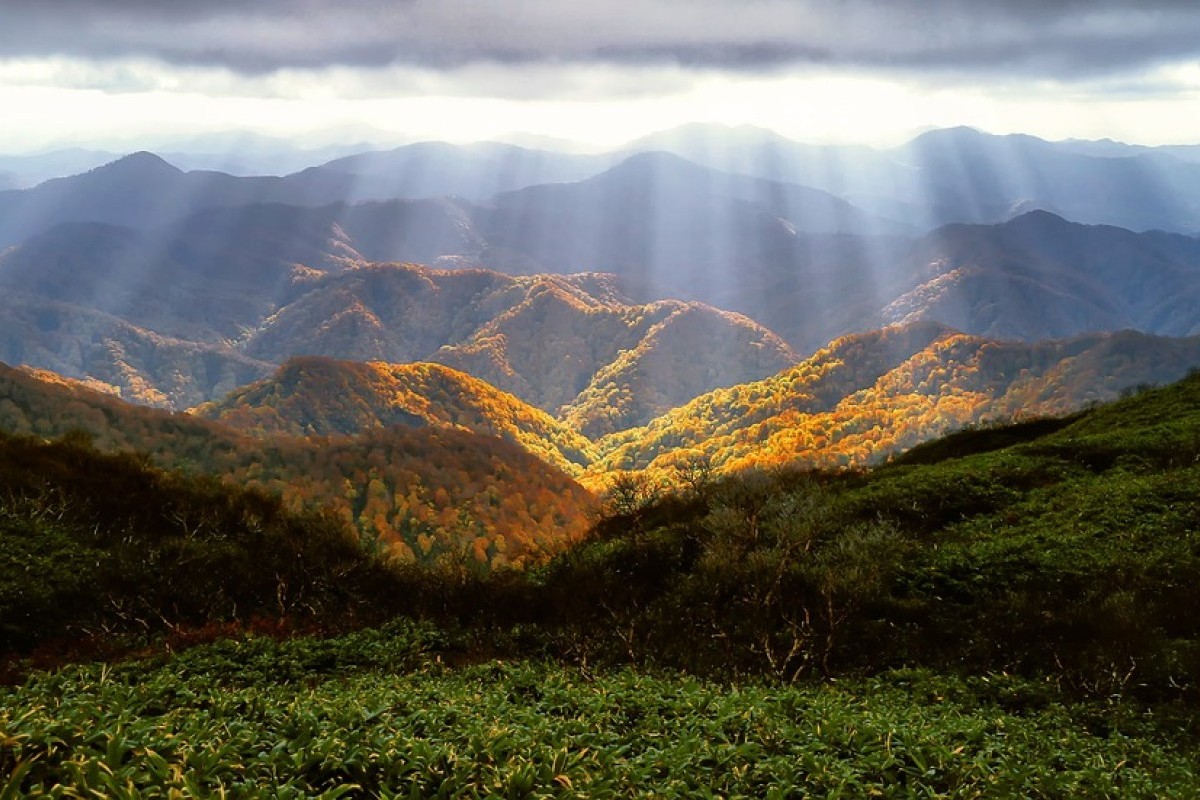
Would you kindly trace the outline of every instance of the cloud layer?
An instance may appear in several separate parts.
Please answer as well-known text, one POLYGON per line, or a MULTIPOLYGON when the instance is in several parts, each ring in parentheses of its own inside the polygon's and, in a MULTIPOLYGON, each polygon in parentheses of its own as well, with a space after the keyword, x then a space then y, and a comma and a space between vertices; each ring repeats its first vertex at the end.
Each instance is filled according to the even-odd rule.
POLYGON ((893 0, 844 0, 835 3, 812 0, 371 0, 204 0, 6 0, 0 15, 0 51, 8 58, 155 59, 181 66, 218 67, 249 75, 294 68, 411 66, 444 71, 478 63, 541 64, 677 65, 736 71, 768 71, 801 63, 905 71, 1005 72, 1063 80, 1200 58, 1200 10, 1194 2, 1086 2, 1082 0, 893 0))

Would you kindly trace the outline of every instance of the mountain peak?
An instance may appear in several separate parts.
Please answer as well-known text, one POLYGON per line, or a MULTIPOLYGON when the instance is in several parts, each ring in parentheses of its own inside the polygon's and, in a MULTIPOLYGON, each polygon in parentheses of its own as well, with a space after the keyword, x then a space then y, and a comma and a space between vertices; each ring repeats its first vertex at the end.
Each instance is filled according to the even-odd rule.
POLYGON ((677 185, 681 182, 708 181, 720 174, 686 158, 666 151, 650 151, 631 155, 603 172, 581 181, 579 185, 618 187, 624 190, 642 192, 648 184, 660 190, 664 187, 677 185))
POLYGON ((97 168, 92 170, 92 174, 122 174, 135 175, 140 177, 175 176, 183 174, 180 170, 156 154, 146 151, 137 151, 97 168))
POLYGON ((993 135, 971 126, 962 125, 953 127, 928 130, 918 135, 911 140, 910 144, 956 141, 973 141, 992 137, 993 135))
POLYGON ((648 167, 653 168, 677 168, 690 169, 698 171, 705 171, 704 167, 682 156, 664 150, 657 150, 634 154, 623 160, 609 170, 610 172, 619 170, 648 167))
POLYGON ((686 151, 693 150, 698 147, 702 149, 741 147, 788 146, 797 145, 795 141, 771 129, 750 125, 729 125, 717 123, 690 123, 643 136, 626 143, 622 148, 628 151, 654 149, 663 149, 675 151, 682 147, 686 151))
POLYGON ((1006 225, 1014 227, 1028 227, 1032 226, 1043 227, 1057 227, 1077 224, 1070 221, 1059 215, 1044 209, 1035 209, 1012 218, 1006 225))

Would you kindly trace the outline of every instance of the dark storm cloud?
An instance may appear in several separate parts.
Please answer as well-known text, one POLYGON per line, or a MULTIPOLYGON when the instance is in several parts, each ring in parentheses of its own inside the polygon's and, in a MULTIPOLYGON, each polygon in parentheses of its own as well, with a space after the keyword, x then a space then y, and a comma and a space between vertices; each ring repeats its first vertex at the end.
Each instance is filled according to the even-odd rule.
POLYGON ((904 70, 1012 71, 1055 77, 1070 77, 1200 56, 1200 11, 1194 2, 1114 2, 1074 0, 893 0, 839 0, 457 0, 257 0, 5 0, 0 7, 0 58, 66 56, 93 59, 149 57, 180 65, 218 66, 244 73, 264 73, 284 68, 363 67, 401 63, 442 70, 476 62, 533 63, 679 64, 684 66, 753 71, 804 63, 904 70))

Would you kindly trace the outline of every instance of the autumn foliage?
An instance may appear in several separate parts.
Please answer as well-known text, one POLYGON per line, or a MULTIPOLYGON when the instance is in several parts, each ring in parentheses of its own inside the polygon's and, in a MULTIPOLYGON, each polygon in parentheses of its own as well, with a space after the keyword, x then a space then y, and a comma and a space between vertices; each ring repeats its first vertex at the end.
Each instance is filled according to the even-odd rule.
POLYGON ((434 560, 443 556, 463 559, 482 568, 539 560, 582 534, 591 497, 565 473, 500 438, 447 428, 379 428, 357 436, 249 436, 207 419, 133 406, 62 379, 5 368, 0 373, 5 398, 0 401, 0 429, 52 439, 74 430, 84 431, 101 450, 139 452, 158 466, 217 476, 230 484, 279 494, 288 510, 328 509, 355 528, 364 543, 400 560, 434 560))

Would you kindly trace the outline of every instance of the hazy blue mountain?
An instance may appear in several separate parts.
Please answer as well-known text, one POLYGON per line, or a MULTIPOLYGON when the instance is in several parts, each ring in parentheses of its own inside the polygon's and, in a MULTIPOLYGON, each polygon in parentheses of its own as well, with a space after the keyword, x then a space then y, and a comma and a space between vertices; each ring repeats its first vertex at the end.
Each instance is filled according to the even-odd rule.
POLYGON ((447 252, 458 253, 480 249, 460 208, 444 200, 424 200, 305 208, 279 204, 259 204, 203 211, 166 226, 148 231, 102 223, 63 223, 0 255, 0 287, 84 306, 122 318, 165 335, 210 343, 236 340, 282 306, 305 292, 315 277, 369 261, 430 261, 447 252))
MULTIPOLYGON (((24 190, 0 191, 0 247, 16 244, 57 224, 69 222, 97 222, 144 229, 160 228, 203 210, 266 203, 313 207, 348 201, 427 198, 459 195, 480 200, 498 192, 549 181, 574 180, 591 175, 612 163, 613 157, 563 155, 499 144, 457 145, 430 143, 384 152, 362 153, 282 176, 236 176, 221 172, 201 170, 184 171, 155 154, 139 151, 77 175, 55 179, 24 190)), ((215 162, 240 170, 247 165, 219 158, 215 162)), ((203 163, 204 159, 183 157, 184 164, 203 163)))
POLYGON ((1065 147, 1026 135, 992 136, 966 127, 925 133, 896 152, 916 164, 937 206, 959 207, 963 222, 996 222, 1026 210, 1040 209, 1052 211, 1079 223, 1116 225, 1134 230, 1162 229, 1179 232, 1200 231, 1200 164, 1188 163, 1166 154, 1133 152, 1119 157, 1084 155, 1065 147))
POLYGON ((353 204, 338 203, 316 208, 306 208, 276 203, 206 210, 170 227, 170 235, 192 242, 204 241, 209 251, 221 250, 225 259, 251 246, 259 259, 291 265, 298 263, 317 268, 342 265, 344 260, 432 262, 442 256, 479 253, 484 244, 473 228, 466 206, 446 198, 384 201, 353 204))
POLYGON ((771 130, 752 126, 732 126, 704 123, 693 123, 642 137, 625 145, 625 152, 666 151, 720 171, 819 188, 849 199, 857 195, 871 196, 886 192, 888 187, 910 174, 888 152, 861 145, 806 144, 786 137, 771 130))
POLYGON ((386 151, 367 152, 348 156, 319 165, 315 170, 353 177, 345 200, 368 200, 456 196, 478 201, 486 200, 497 194, 539 184, 578 181, 601 172, 619 159, 614 155, 583 155, 532 149, 492 142, 458 145, 441 142, 422 142, 386 151))
POLYGON ((1200 145, 1163 145, 1151 146, 1125 143, 1106 138, 1098 140, 1070 139, 1053 142, 1054 146, 1063 151, 1101 157, 1129 157, 1137 155, 1150 155, 1167 156, 1190 162, 1200 162, 1200 145))
POLYGON ((1161 229, 1189 233, 1200 230, 1200 147, 1144 147, 1108 141, 1049 142, 1029 135, 992 135, 969 128, 932 130, 902 145, 889 149, 804 145, 768 131, 697 124, 649 137, 630 145, 668 150, 713 168, 816 187, 837 194, 867 212, 927 230, 952 222, 998 223, 1033 209, 1048 210, 1078 222, 1115 225, 1135 230, 1161 229))
POLYGON ((270 177, 243 178, 216 172, 184 172, 153 153, 138 152, 79 175, 51 180, 24 191, 0 192, 0 246, 12 245, 63 222, 95 222, 147 229, 161 227, 204 209, 273 201, 301 205, 322 205, 345 193, 348 181, 342 176, 330 175, 308 176, 304 181, 270 177))
MULTIPOLYGON (((163 140, 148 148, 182 171, 215 171, 237 176, 283 176, 345 156, 372 150, 374 146, 364 143, 349 143, 305 148, 292 140, 245 132, 229 132, 163 140)), ((19 180, 8 189, 30 188, 47 180, 77 175, 120 159, 122 152, 81 148, 65 148, 38 153, 13 155, 0 154, 0 172, 12 173, 19 180)))
MULTIPOLYGON (((537 196, 570 197, 575 208, 562 210, 562 216, 585 214, 607 193, 632 193, 626 218, 636 211, 654 212, 668 228, 671 202, 679 201, 689 213, 719 214, 728 199, 743 200, 804 232, 922 232, 953 222, 999 223, 1031 210, 1047 210, 1078 222, 1189 233, 1200 231, 1200 146, 1142 147, 1107 141, 1049 142, 1027 135, 992 135, 968 128, 934 130, 892 149, 802 144, 759 128, 692 125, 642 138, 615 152, 600 155, 556 152, 491 142, 464 145, 430 142, 344 156, 279 177, 236 177, 225 172, 168 170, 164 161, 143 152, 23 191, 0 191, 0 246, 16 243, 59 222, 90 221, 153 228, 203 209, 269 201, 313 207, 338 202, 454 196, 498 207, 497 222, 506 224, 537 196), (516 197, 511 194, 543 185, 576 185, 563 196, 545 188, 516 197), (693 162, 669 164, 649 151, 667 151, 693 162)), ((284 151, 280 142, 251 140, 242 154, 228 136, 229 153, 181 151, 174 156, 183 167, 209 166, 242 173, 256 165, 277 168, 336 153, 338 149, 284 151)), ((87 168, 108 154, 64 151, 25 159, 56 175, 74 165, 87 168)), ((0 172, 13 173, 12 182, 28 186, 31 176, 18 159, 0 157, 0 172)), ((612 225, 626 224, 611 211, 605 212, 612 225)))
POLYGON ((626 279, 629 292, 644 298, 683 297, 732 307, 745 313, 749 307, 733 300, 747 287, 754 288, 778 272, 795 273, 792 254, 807 233, 893 230, 896 226, 871 217, 840 199, 818 190, 711 170, 665 152, 636 155, 597 176, 575 183, 538 186, 500 195, 475 215, 477 226, 488 244, 483 263, 510 270, 568 272, 582 270, 612 271, 626 279))
POLYGON ((1200 239, 1161 232, 1136 233, 1111 226, 1088 226, 1070 222, 1047 212, 1031 212, 999 226, 953 225, 939 230, 917 242, 905 266, 915 283, 884 308, 881 323, 935 319, 972 334, 1029 340, 1070 336, 1084 332, 1132 329, 1174 337, 1200 334, 1200 239))

